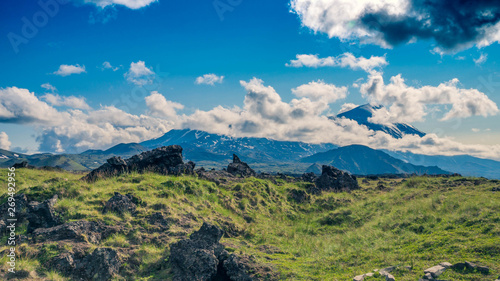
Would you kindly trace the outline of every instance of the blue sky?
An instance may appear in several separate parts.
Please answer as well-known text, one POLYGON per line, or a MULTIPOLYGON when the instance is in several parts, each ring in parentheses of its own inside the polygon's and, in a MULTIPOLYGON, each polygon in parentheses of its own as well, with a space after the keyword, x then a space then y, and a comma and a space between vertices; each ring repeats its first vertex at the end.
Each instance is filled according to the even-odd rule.
MULTIPOLYGON (((17 0, 0 1, 0 89, 15 87, 33 92, 37 99, 59 112, 73 111, 75 106, 54 102, 42 97, 48 93, 58 96, 60 101, 67 97, 83 98, 90 108, 82 109, 89 116, 103 107, 114 106, 133 116, 147 115, 162 118, 161 123, 165 130, 175 127, 185 127, 194 121, 175 117, 168 113, 164 116, 147 105, 144 99, 156 90, 167 102, 183 105, 176 108, 177 115, 191 116, 197 109, 208 112, 219 106, 226 108, 245 107, 244 101, 250 90, 239 82, 249 81, 254 77, 262 80, 262 85, 273 87, 286 104, 297 98, 292 89, 321 79, 325 84, 347 87, 348 94, 331 102, 321 115, 330 115, 338 112, 344 104, 363 104, 370 101, 369 94, 363 95, 353 83, 368 83, 371 72, 343 67, 286 67, 299 54, 318 55, 318 58, 337 57, 348 52, 357 58, 384 57, 388 65, 375 69, 387 85, 391 77, 401 74, 407 86, 418 88, 425 86, 435 87, 456 78, 461 81, 454 87, 460 89, 476 89, 485 94, 492 103, 500 104, 499 45, 494 41, 479 47, 479 39, 465 42, 470 45, 446 49, 443 43, 431 36, 389 46, 382 46, 392 42, 386 37, 368 42, 351 34, 347 41, 343 34, 332 32, 328 23, 306 22, 309 11, 296 9, 292 14, 290 1, 233 0, 207 1, 181 1, 157 0, 129 1, 130 5, 107 5, 105 0, 57 2, 53 0, 40 2, 57 3, 58 11, 49 16, 35 1, 17 0), (144 66, 155 74, 143 85, 134 84, 124 76, 130 69, 131 63, 144 62, 144 66), (43 12, 47 18, 28 39, 14 46, 12 36, 23 36, 24 18, 30 22, 43 21, 43 12), (85 67, 85 72, 64 76, 54 74, 63 65, 85 67), (206 74, 214 74, 225 77, 212 85, 194 83, 196 79, 206 74), (58 90, 47 90, 40 86, 48 83, 58 90), (103 68, 103 62, 108 62, 113 68, 103 68), (215 6, 229 8, 223 13, 215 6), (130 8, 135 3, 143 8, 130 8)), ((438 121, 454 105, 450 104, 426 105, 426 114, 423 120, 409 120, 411 124, 426 132, 464 144, 499 145, 500 135, 498 128, 500 117, 494 110, 486 111, 487 117, 462 114, 447 121, 438 121)), ((64 125, 47 121, 5 118, 0 121, 0 131, 8 135, 9 147, 32 151, 43 150, 75 151, 68 132, 55 132, 64 125)), ((78 148, 105 148, 122 141, 138 141, 163 133, 159 128, 148 134, 137 134, 132 137, 121 139, 115 136, 104 142, 89 140, 78 148)), ((287 133, 276 138, 291 138, 292 133, 287 129, 287 133)), ((297 5, 314 0, 295 0, 297 5)), ((260 131, 255 135, 274 137, 260 131)), ((213 132, 225 133, 214 127, 213 132)), ((5 91, 1 95, 15 95, 5 91)), ((100 130, 107 126, 98 124, 100 130)), ((329 0, 318 0, 319 4, 329 0)))

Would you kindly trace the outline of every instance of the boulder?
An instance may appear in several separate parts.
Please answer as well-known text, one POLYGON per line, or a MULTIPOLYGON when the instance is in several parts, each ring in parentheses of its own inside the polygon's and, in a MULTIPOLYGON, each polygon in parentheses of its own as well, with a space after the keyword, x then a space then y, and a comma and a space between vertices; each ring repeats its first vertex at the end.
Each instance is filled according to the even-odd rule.
POLYGON ((359 189, 359 187, 356 177, 346 172, 340 170, 332 166, 322 165, 322 173, 320 177, 316 181, 316 186, 321 190, 331 191, 329 190, 337 191, 350 190, 359 189))
POLYGON ((182 240, 175 243, 170 247, 170 260, 172 268, 174 281, 203 281, 222 280, 245 281, 251 281, 252 277, 247 273, 253 270, 249 261, 243 261, 238 257, 234 255, 230 255, 219 242, 225 232, 218 227, 205 222, 200 229, 192 234, 189 239, 182 240))
POLYGON ((62 273, 66 276, 71 276, 73 280, 84 280, 107 281, 111 279, 118 274, 121 265, 121 261, 116 251, 110 248, 97 248, 90 255, 85 255, 81 252, 65 252, 51 260, 51 267, 62 273))
POLYGON ((310 196, 306 191, 298 189, 291 189, 289 192, 289 200, 291 200, 295 202, 300 204, 301 203, 309 202, 310 200, 310 196))
POLYGON ((30 164, 26 161, 24 161, 22 162, 13 164, 12 168, 13 166, 16 169, 22 168, 35 169, 36 167, 32 165, 28 165, 30 164))
POLYGON ((95 244, 97 244, 104 238, 115 232, 114 228, 107 226, 100 222, 85 221, 78 221, 70 222, 50 228, 38 228, 33 233, 33 238, 35 242, 55 241, 66 240, 72 240, 82 242, 89 242, 95 244))
POLYGON ((27 232, 31 233, 38 228, 49 228, 60 224, 61 222, 60 218, 55 214, 54 206, 57 201, 58 196, 54 195, 53 197, 41 203, 34 201, 27 203, 27 219, 29 222, 27 232))
POLYGON ((241 161, 237 155, 233 154, 233 163, 230 163, 227 168, 227 172, 231 174, 236 176, 247 177, 256 176, 256 172, 252 169, 251 169, 247 163, 241 161))
POLYGON ((134 199, 133 195, 129 194, 125 195, 123 195, 117 192, 115 192, 114 196, 107 201, 103 210, 103 213, 114 212, 121 215, 127 212, 132 213, 130 214, 135 214, 136 212, 137 205, 132 202, 132 199, 134 199))
POLYGON ((424 273, 427 277, 427 274, 429 274, 433 277, 431 278, 437 278, 443 273, 450 267, 451 267, 451 264, 447 263, 441 263, 441 264, 434 266, 425 270, 424 269, 424 273))
POLYGON ((116 176, 124 173, 135 172, 143 173, 146 172, 154 172, 162 174, 169 174, 173 175, 186 174, 193 174, 195 165, 193 162, 184 163, 182 156, 182 147, 178 145, 171 145, 162 147, 133 156, 130 158, 125 160, 119 157, 113 157, 107 160, 107 163, 92 171, 81 179, 92 182, 102 178, 106 178, 116 176))

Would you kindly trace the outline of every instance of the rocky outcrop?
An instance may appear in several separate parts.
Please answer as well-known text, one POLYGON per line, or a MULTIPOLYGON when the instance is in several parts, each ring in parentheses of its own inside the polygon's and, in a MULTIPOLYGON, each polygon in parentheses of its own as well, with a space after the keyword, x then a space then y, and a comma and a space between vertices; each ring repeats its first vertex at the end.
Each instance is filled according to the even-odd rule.
POLYGON ((248 273, 250 265, 242 262, 238 257, 232 254, 230 255, 219 242, 225 232, 218 227, 205 222, 200 229, 192 234, 189 239, 179 241, 170 247, 170 261, 172 265, 173 277, 173 281, 200 281, 223 280, 246 281, 251 281, 252 279, 248 273))
POLYGON ((38 228, 33 233, 33 240, 36 242, 57 241, 64 240, 72 240, 76 242, 89 242, 94 244, 98 244, 103 239, 115 232, 114 227, 105 226, 102 222, 85 221, 79 221, 69 222, 58 226, 47 228, 38 228))
POLYGON ((57 195, 55 195, 51 198, 42 202, 33 201, 29 201, 24 194, 18 194, 14 196, 15 206, 15 213, 9 212, 9 202, 0 205, 0 231, 4 232, 8 219, 17 219, 18 224, 28 220, 28 226, 27 230, 29 234, 38 228, 45 228, 55 226, 60 224, 61 220, 54 210, 54 206, 57 201, 57 195))
POLYGON ((193 174, 195 165, 193 162, 184 163, 182 156, 182 147, 175 145, 157 148, 151 151, 144 152, 125 160, 120 157, 113 157, 107 160, 107 163, 92 171, 82 179, 92 183, 98 179, 111 177, 130 172, 137 172, 141 173, 148 172, 154 172, 162 174, 178 175, 183 174, 193 174))
POLYGON ((134 197, 131 194, 123 195, 117 192, 115 192, 114 196, 107 201, 103 210, 103 213, 113 212, 118 214, 121 215, 125 213, 126 212, 128 212, 134 215, 136 212, 137 205, 133 202, 134 197))
POLYGON ((66 276, 71 276, 73 280, 84 280, 107 281, 111 279, 118 274, 121 265, 121 261, 116 251, 110 248, 96 248, 91 254, 85 255, 81 252, 75 252, 77 253, 69 252, 63 253, 53 259, 51 263, 52 268, 56 269, 66 276))
POLYGON ((27 215, 27 219, 29 222, 27 230, 29 234, 38 228, 47 228, 55 226, 60 224, 61 222, 60 218, 56 214, 54 209, 54 205, 55 205, 59 196, 55 195, 53 197, 41 203, 35 201, 29 202, 27 206, 28 210, 27 215))
POLYGON ((233 175, 238 176, 245 177, 249 177, 256 176, 256 172, 252 169, 251 169, 247 163, 241 161, 237 155, 233 154, 233 163, 230 163, 227 168, 227 172, 233 175))
POLYGON ((464 271, 476 271, 486 275, 489 274, 489 268, 485 266, 480 266, 470 262, 466 261, 464 262, 460 262, 452 265, 451 263, 445 262, 441 263, 437 265, 424 270, 424 276, 418 281, 435 280, 448 269, 451 268, 455 270, 464 271))
POLYGON ((322 173, 320 177, 316 179, 316 185, 320 190, 329 191, 348 191, 352 190, 359 189, 359 186, 356 177, 346 172, 340 170, 332 166, 322 165, 322 173))

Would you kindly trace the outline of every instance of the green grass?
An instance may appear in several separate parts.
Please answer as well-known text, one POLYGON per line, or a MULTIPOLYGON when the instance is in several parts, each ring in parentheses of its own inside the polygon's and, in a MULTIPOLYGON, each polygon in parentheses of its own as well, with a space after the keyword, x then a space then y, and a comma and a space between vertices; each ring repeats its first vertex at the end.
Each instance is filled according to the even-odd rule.
MULTIPOLYGON (((393 272, 397 280, 416 280, 423 275, 423 270, 444 261, 451 263, 469 261, 490 267, 491 275, 485 276, 477 272, 456 272, 449 269, 441 279, 454 280, 494 280, 500 273, 500 193, 490 190, 500 185, 497 181, 472 178, 453 177, 449 178, 417 177, 404 180, 384 179, 385 191, 377 188, 378 180, 369 180, 361 189, 348 193, 326 193, 311 196, 310 202, 298 204, 288 198, 291 189, 306 189, 307 183, 290 183, 280 180, 275 184, 269 181, 252 178, 222 186, 192 177, 178 177, 153 174, 128 174, 90 184, 78 180, 82 176, 65 172, 53 172, 21 169, 16 172, 18 193, 24 192, 32 199, 44 200, 56 193, 60 196, 55 208, 67 222, 81 219, 101 221, 109 225, 120 225, 131 231, 114 235, 92 247, 105 246, 123 250, 127 263, 121 273, 124 277, 133 276, 138 280, 169 280, 168 245, 188 235, 199 228, 204 221, 216 224, 230 231, 222 241, 232 253, 253 255, 257 261, 273 265, 285 280, 351 280, 354 276, 392 265, 412 266, 412 270, 400 269, 393 272), (131 193, 142 199, 137 216, 100 213, 105 203, 115 192, 131 193), (173 223, 167 233, 157 233, 147 221, 147 217, 154 212, 163 212, 173 223), (264 247, 273 246, 277 251, 266 251, 264 247)), ((29 258, 30 270, 49 276, 57 275, 44 265, 60 248, 49 245, 35 250, 29 258)), ((0 171, 0 186, 6 186, 6 169, 0 171)), ((0 202, 5 202, 6 187, 0 190, 0 202)))

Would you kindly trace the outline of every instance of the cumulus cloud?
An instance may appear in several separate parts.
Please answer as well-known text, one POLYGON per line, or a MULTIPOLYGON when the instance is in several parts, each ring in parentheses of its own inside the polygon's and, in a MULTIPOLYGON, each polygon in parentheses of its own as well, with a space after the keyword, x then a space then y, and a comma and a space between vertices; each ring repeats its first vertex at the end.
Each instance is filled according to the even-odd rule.
POLYGON ((341 107, 341 108, 337 114, 340 114, 351 110, 359 106, 360 105, 358 105, 351 103, 344 103, 341 107))
MULTIPOLYGON (((292 89, 292 93, 294 93, 297 97, 308 98, 311 102, 311 104, 317 104, 315 112, 321 113, 328 109, 329 109, 329 104, 337 101, 338 100, 346 98, 348 92, 347 87, 336 87, 335 85, 326 83, 323 81, 319 80, 317 81, 313 81, 307 84, 302 85, 296 88, 292 89)), ((303 99, 302 103, 306 102, 303 99)), ((299 103, 297 101, 295 104, 299 103)))
POLYGON ((480 132, 480 129, 476 128, 472 128, 471 131, 475 133, 480 132))
MULTIPOLYGON (((241 84, 247 91, 243 108, 238 107, 228 108, 219 106, 207 111, 198 110, 193 114, 182 118, 181 127, 203 130, 208 132, 243 137, 266 137, 279 140, 300 141, 315 143, 327 142, 342 145, 360 144, 380 149, 411 151, 415 153, 449 155, 465 154, 500 159, 500 145, 495 146, 481 145, 465 145, 447 138, 441 138, 434 134, 428 134, 423 137, 408 135, 398 140, 383 132, 370 130, 366 127, 346 118, 337 118, 331 121, 323 114, 317 110, 317 103, 309 98, 294 99, 288 103, 283 101, 277 92, 270 86, 265 86, 262 80, 255 78, 247 82, 242 80, 241 84)), ((345 108, 354 106, 347 104, 345 108)))
POLYGON ((7 88, 0 88, 0 123, 21 123, 48 124, 52 124, 60 122, 64 119, 63 115, 51 106, 37 98, 34 93, 26 89, 22 89, 15 87, 9 87, 7 88))
POLYGON ((487 60, 487 56, 488 58, 487 54, 485 54, 481 53, 480 57, 476 59, 473 59, 473 60, 476 65, 480 65, 486 62, 487 60))
POLYGON ((45 83, 41 85, 41 87, 47 90, 52 92, 56 92, 57 91, 56 87, 55 87, 49 83, 45 83))
POLYGON ((458 87, 459 80, 455 78, 448 82, 439 84, 437 87, 431 86, 425 86, 417 88, 406 85, 404 79, 399 75, 391 77, 389 84, 385 84, 381 73, 370 74, 368 81, 360 87, 361 93, 372 102, 386 105, 389 108, 382 108, 376 111, 370 121, 377 123, 405 123, 417 121, 423 121, 428 112, 427 107, 430 105, 450 105, 451 109, 440 119, 444 121, 456 118, 463 118, 473 116, 483 116, 485 117, 498 114, 499 110, 496 104, 483 93, 475 89, 463 89, 458 87))
POLYGON ((112 71, 116 71, 120 69, 120 67, 116 67, 112 66, 110 62, 106 61, 104 62, 103 62, 102 66, 102 70, 109 69, 114 70, 112 71))
MULTIPOLYGON (((39 150, 75 153, 90 149, 101 149, 124 142, 138 142, 158 137, 171 129, 178 128, 188 128, 240 137, 265 137, 278 140, 299 141, 314 143, 332 143, 340 145, 362 144, 378 149, 385 149, 411 151, 415 153, 448 155, 467 154, 487 158, 500 159, 500 145, 465 145, 448 138, 443 138, 431 133, 423 137, 408 135, 398 140, 383 132, 371 130, 355 121, 344 118, 329 119, 324 112, 324 104, 334 99, 334 95, 329 90, 322 95, 315 95, 308 91, 298 94, 296 98, 288 102, 283 100, 273 87, 265 85, 262 80, 255 78, 240 82, 246 92, 243 107, 228 107, 218 106, 208 111, 198 110, 191 114, 176 114, 182 105, 170 102, 157 92, 152 92, 146 100, 155 116, 131 114, 112 106, 104 106, 86 111, 69 108, 60 111, 40 100, 26 89, 10 88, 0 90, 0 122, 23 123, 34 126, 38 133, 39 150), (161 110, 170 106, 172 111, 161 110), (158 103, 160 107, 154 107, 153 103, 158 103)), ((455 97, 454 91, 462 91, 452 83, 443 83, 444 86, 433 87, 427 86, 416 89, 430 97, 437 97, 433 93, 437 91, 444 95, 455 97)), ((395 80, 386 86, 382 81, 373 88, 391 89, 394 84, 400 88, 411 88, 395 80)), ((321 81, 315 81, 305 85, 322 85, 321 81)), ((342 95, 341 87, 330 87, 337 90, 342 95)), ((367 83, 374 79, 372 74, 367 83)), ((354 106, 347 104, 345 108, 354 106)))
POLYGON ((336 67, 349 68, 355 70, 363 70, 369 72, 376 68, 385 67, 388 63, 385 57, 373 56, 369 58, 360 57, 356 57, 351 53, 345 53, 335 57, 330 56, 325 58, 319 58, 318 55, 306 54, 302 54, 296 55, 296 60, 292 60, 285 66, 292 67, 336 67))
POLYGON ((475 45, 479 47, 487 46, 500 41, 500 5, 495 1, 479 0, 475 1, 405 0, 291 0, 291 11, 298 15, 303 25, 316 32, 326 33, 330 38, 334 37, 344 40, 359 40, 363 43, 371 43, 386 47, 417 41, 419 39, 432 39, 437 45, 439 49, 446 51, 453 51, 468 48, 475 45))
POLYGON ((11 141, 10 143, 8 136, 5 132, 0 132, 0 149, 9 150, 11 145, 11 141))
POLYGON ((90 108, 87 103, 86 104, 85 98, 72 96, 60 96, 56 94, 47 94, 41 98, 43 98, 43 99, 49 103, 54 106, 64 106, 73 108, 78 109, 82 109, 86 110, 90 109, 90 108))
POLYGON ((202 76, 196 78, 195 83, 198 84, 204 84, 213 86, 216 83, 222 83, 224 78, 224 76, 219 76, 215 74, 206 74, 202 76))
POLYGON ((145 62, 143 61, 139 61, 137 62, 132 62, 129 69, 124 75, 127 81, 136 85, 141 86, 152 83, 155 76, 155 74, 152 70, 151 68, 146 67, 145 62))
MULTIPOLYGON (((152 3, 159 1, 157 0, 83 0, 83 4, 84 3, 93 4, 97 6, 97 7, 104 8, 110 6, 119 5, 124 6, 130 9, 138 9, 146 7, 152 3)), ((75 0, 73 1, 81 2, 82 0, 75 0)))
POLYGON ((73 74, 77 74, 86 73, 85 66, 75 65, 68 65, 62 64, 64 65, 60 65, 59 69, 57 71, 53 72, 53 74, 65 77, 73 74))
POLYGON ((168 100, 162 95, 156 91, 152 91, 150 96, 145 97, 146 104, 151 112, 154 116, 166 117, 170 119, 173 119, 177 117, 177 110, 181 110, 185 107, 182 104, 168 100))

